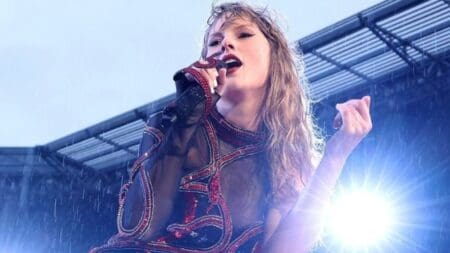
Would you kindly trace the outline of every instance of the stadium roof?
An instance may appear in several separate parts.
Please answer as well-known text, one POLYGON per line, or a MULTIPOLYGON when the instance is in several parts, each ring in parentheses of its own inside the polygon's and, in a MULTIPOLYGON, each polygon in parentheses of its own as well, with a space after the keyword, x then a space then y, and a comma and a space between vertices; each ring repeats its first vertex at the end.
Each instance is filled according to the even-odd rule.
MULTIPOLYGON (((303 51, 307 77, 310 84, 312 97, 317 101, 323 101, 352 91, 365 90, 376 93, 376 87, 389 80, 413 72, 424 78, 431 72, 436 75, 449 68, 450 36, 450 0, 432 0, 426 1, 408 0, 406 1, 386 1, 381 3, 319 31, 296 42, 296 46, 303 51)), ((162 108, 175 95, 170 95, 159 100, 132 110, 42 146, 27 148, 0 148, 0 173, 22 174, 24 169, 33 167, 34 173, 84 177, 93 174, 100 176, 110 172, 127 168, 136 157, 140 139, 147 116, 162 108)))
POLYGON ((442 54, 448 53, 450 46, 450 1, 431 0, 427 1, 386 1, 337 23, 298 41, 298 47, 303 50, 306 67, 306 74, 312 84, 312 96, 318 100, 355 87, 373 85, 397 72, 403 72, 407 69, 422 69, 433 62, 448 67, 450 64, 443 59, 442 54))

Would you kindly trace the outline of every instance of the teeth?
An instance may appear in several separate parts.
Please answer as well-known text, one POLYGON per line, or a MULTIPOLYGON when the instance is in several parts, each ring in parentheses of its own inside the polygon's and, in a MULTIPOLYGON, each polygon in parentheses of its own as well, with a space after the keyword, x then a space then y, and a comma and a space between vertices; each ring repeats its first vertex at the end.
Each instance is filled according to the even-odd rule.
POLYGON ((229 59, 225 61, 226 64, 230 64, 238 61, 234 59, 229 59))
POLYGON ((225 61, 225 63, 227 66, 227 68, 238 67, 241 65, 240 61, 239 61, 235 59, 229 59, 225 61))

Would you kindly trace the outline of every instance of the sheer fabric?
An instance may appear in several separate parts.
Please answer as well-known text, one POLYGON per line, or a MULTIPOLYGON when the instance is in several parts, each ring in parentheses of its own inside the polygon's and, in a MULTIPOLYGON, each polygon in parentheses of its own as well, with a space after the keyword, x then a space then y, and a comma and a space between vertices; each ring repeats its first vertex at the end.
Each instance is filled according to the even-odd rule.
POLYGON ((263 225, 268 206, 269 184, 269 169, 264 150, 265 138, 263 132, 250 132, 234 126, 223 118, 215 108, 206 118, 200 118, 196 124, 174 126, 165 134, 156 127, 161 119, 161 114, 153 115, 145 127, 140 149, 140 156, 130 172, 130 181, 122 187, 119 200, 118 233, 109 239, 108 243, 90 251, 96 252, 257 252, 262 242, 263 225))

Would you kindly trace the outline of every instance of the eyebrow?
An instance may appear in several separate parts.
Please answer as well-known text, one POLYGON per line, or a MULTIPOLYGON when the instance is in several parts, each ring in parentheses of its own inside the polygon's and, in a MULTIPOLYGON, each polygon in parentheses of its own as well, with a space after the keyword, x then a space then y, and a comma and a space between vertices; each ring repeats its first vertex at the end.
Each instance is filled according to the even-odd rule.
MULTIPOLYGON (((252 30, 252 29, 251 25, 247 24, 241 24, 243 25, 239 25, 232 28, 233 29, 238 30, 244 28, 248 28, 252 30)), ((223 34, 220 32, 216 32, 212 34, 209 37, 209 38, 217 36, 221 36, 223 34)), ((223 27, 222 25, 221 29, 223 27)))

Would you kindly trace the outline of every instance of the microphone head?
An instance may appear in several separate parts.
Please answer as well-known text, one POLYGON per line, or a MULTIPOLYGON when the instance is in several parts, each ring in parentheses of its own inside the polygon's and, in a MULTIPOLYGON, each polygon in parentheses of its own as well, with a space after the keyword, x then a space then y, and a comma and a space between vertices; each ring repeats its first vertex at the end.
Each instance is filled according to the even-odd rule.
POLYGON ((215 67, 217 70, 218 71, 223 68, 227 68, 227 66, 225 62, 221 60, 216 59, 216 63, 217 62, 215 67))

